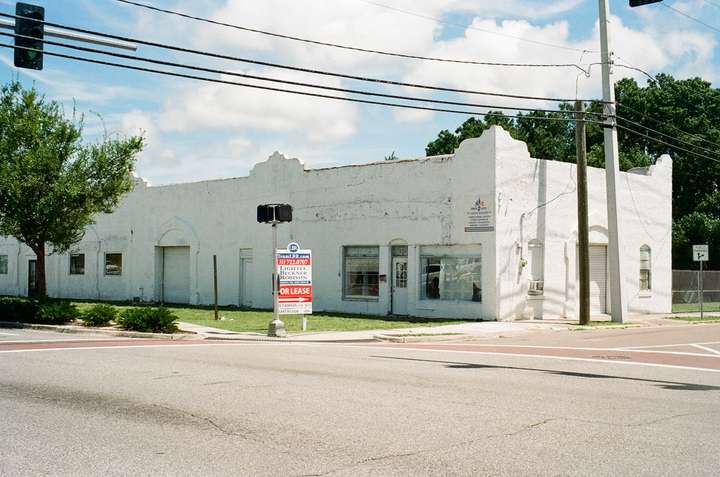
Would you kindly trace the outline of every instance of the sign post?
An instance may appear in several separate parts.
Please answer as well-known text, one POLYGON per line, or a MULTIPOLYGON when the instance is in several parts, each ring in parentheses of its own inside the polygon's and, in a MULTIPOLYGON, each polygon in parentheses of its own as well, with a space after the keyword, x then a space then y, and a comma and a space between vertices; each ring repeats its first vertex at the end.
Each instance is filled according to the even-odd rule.
POLYGON ((709 249, 708 245, 693 245, 693 260, 699 262, 698 285, 698 289, 700 305, 700 314, 701 322, 704 318, 703 301, 703 276, 702 278, 703 262, 708 261, 709 257, 709 249))
POLYGON ((312 314, 312 250, 301 250, 298 243, 290 243, 285 251, 281 249, 276 251, 276 261, 279 279, 278 308, 278 314, 297 314, 302 315, 304 331, 306 328, 306 319, 305 315, 312 314))

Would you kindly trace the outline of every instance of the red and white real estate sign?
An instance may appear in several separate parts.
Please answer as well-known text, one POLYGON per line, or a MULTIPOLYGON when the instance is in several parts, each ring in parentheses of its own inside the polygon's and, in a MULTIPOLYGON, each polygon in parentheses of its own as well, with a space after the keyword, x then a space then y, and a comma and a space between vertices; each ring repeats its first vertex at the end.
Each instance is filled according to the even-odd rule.
POLYGON ((279 281, 278 314, 312 314, 312 254, 310 250, 301 250, 294 244, 290 244, 288 250, 276 250, 276 264, 279 281))

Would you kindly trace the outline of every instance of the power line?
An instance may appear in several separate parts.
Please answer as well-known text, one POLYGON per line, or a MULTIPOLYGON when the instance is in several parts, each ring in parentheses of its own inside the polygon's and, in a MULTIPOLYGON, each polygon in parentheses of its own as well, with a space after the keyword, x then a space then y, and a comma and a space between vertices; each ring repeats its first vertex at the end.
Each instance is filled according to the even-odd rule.
MULTIPOLYGON (((464 25, 457 23, 451 22, 432 16, 410 11, 368 0, 359 0, 359 1, 382 8, 408 15, 425 19, 439 23, 445 24, 465 29, 470 29, 486 33, 514 39, 543 46, 572 51, 587 53, 598 53, 598 51, 592 50, 587 50, 561 45, 535 40, 525 38, 475 27, 472 25, 464 25)), ((123 2, 127 3, 127 0, 116 0, 123 2)))
POLYGON ((686 141, 674 136, 656 130, 637 122, 624 118, 620 116, 616 116, 616 118, 623 121, 628 123, 642 128, 653 133, 658 134, 665 137, 701 150, 707 153, 712 154, 718 153, 717 152, 692 143, 693 142, 686 141))
MULTIPOLYGON (((20 49, 40 53, 51 56, 89 63, 115 67, 131 70, 202 81, 206 82, 230 85, 262 90, 286 93, 304 96, 337 100, 358 103, 408 109, 429 111, 488 117, 501 117, 515 119, 534 119, 552 121, 566 121, 574 122, 574 119, 552 116, 529 116, 507 115, 499 113, 470 111, 412 105, 369 100, 301 91, 249 84, 168 71, 111 62, 95 59, 70 55, 27 47, 4 44, 0 44, 1 48, 20 49)), ((598 122, 586 120, 587 123, 602 124, 598 122)))
MULTIPOLYGON (((478 91, 396 81, 378 78, 366 77, 292 66, 204 51, 116 35, 50 22, 42 21, 44 25, 55 27, 77 32, 134 43, 185 53, 195 54, 202 56, 245 63, 307 73, 381 84, 456 93, 502 97, 527 100, 562 102, 576 101, 575 99, 561 98, 553 98, 525 95, 478 91)), ((17 19, 18 16, 0 12, 0 17, 4 17, 17 19)), ((584 100, 588 101, 603 101, 599 100, 584 100)))
POLYGON ((660 3, 660 5, 675 12, 676 13, 683 16, 704 26, 716 32, 720 33, 720 29, 688 14, 672 6, 668 5, 664 3, 660 3))
POLYGON ((703 158, 716 162, 720 163, 720 159, 715 158, 686 149, 669 143, 657 138, 649 136, 647 133, 643 133, 619 124, 615 127, 627 131, 638 136, 646 139, 652 141, 662 144, 679 151, 683 152, 703 158))
MULTIPOLYGON (((248 74, 173 62, 124 54, 48 40, 43 40, 44 44, 57 46, 86 52, 106 55, 119 58, 171 67, 244 78, 279 83, 288 85, 305 87, 354 94, 392 99, 448 105, 501 110, 510 110, 565 114, 572 113, 567 111, 508 106, 503 106, 461 102, 409 96, 388 94, 354 89, 350 89, 282 79, 248 74)), ((0 36, 31 38, 35 37, 10 33, 0 32, 0 36)), ((599 116, 603 115, 600 113, 590 113, 599 116)))
POLYGON ((486 66, 505 67, 557 68, 564 67, 576 68, 585 71, 582 67, 576 64, 544 64, 497 62, 480 61, 461 59, 452 59, 409 54, 358 47, 303 38, 289 35, 281 34, 214 20, 184 13, 130 0, 114 0, 122 3, 139 7, 158 12, 206 23, 269 36, 311 44, 359 52, 426 61, 486 66))
POLYGON ((720 149, 720 144, 709 140, 698 134, 687 132, 668 122, 662 121, 646 115, 647 113, 640 111, 629 106, 622 102, 618 102, 618 107, 626 109, 637 114, 643 115, 644 119, 650 120, 656 124, 668 127, 693 138, 704 142, 717 147, 720 149))

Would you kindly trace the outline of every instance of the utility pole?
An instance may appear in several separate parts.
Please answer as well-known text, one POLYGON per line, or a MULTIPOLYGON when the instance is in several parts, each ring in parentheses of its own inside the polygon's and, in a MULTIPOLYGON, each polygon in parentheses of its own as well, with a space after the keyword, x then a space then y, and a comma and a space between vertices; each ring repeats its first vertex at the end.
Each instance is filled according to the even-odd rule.
POLYGON ((606 180, 609 266, 609 280, 612 322, 625 322, 626 306, 623 283, 625 276, 623 272, 624 262, 621 258, 623 239, 617 197, 617 188, 620 176, 619 167, 619 151, 616 124, 616 114, 614 83, 612 79, 612 54, 610 50, 610 45, 608 29, 610 14, 608 0, 599 0, 599 22, 601 46, 602 82, 605 120, 603 124, 606 180))
POLYGON ((587 325, 590 320, 589 254, 588 204, 587 181, 587 171, 586 140, 584 106, 582 101, 576 101, 575 106, 576 125, 577 177, 578 236, 579 284, 579 305, 578 316, 580 325, 587 325))

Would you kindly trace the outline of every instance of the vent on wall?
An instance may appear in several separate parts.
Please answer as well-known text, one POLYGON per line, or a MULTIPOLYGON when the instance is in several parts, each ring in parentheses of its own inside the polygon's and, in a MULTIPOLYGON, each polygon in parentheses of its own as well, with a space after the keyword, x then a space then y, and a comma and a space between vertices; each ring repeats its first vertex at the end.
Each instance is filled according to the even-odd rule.
POLYGON ((529 282, 528 295, 534 296, 543 295, 544 287, 544 281, 540 280, 532 280, 529 282))

